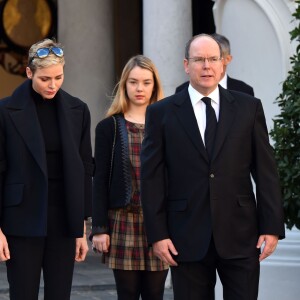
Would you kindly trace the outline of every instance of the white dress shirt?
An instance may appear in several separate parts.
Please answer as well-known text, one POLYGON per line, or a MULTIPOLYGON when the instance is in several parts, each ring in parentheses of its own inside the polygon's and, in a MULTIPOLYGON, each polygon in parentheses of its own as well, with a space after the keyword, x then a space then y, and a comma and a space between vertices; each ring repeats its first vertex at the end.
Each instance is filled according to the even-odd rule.
POLYGON ((227 84, 228 76, 226 72, 224 76, 219 82, 219 83, 223 88, 227 89, 227 84))
MULTIPOLYGON (((198 125, 199 130, 204 144, 205 146, 205 141, 204 136, 206 125, 206 104, 202 101, 200 100, 205 96, 200 93, 196 90, 189 84, 188 90, 193 108, 198 125)), ((212 99, 211 104, 212 102, 212 107, 214 108, 217 120, 218 122, 219 118, 220 100, 219 91, 218 86, 214 91, 207 96, 208 97, 212 99)))

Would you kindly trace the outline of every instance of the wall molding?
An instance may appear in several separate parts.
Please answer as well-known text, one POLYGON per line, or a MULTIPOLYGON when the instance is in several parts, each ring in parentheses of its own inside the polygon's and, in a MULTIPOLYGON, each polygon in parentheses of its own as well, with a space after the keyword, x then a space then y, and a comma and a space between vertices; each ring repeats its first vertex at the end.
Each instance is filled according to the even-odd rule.
MULTIPOLYGON (((270 22, 275 33, 280 47, 282 64, 284 67, 282 71, 283 75, 284 78, 290 69, 290 58, 295 52, 296 47, 295 42, 291 43, 290 38, 289 32, 295 27, 295 23, 293 21, 292 13, 295 11, 296 5, 293 0, 248 0, 255 3, 261 10, 264 14, 266 18, 270 22)), ((227 4, 232 0, 215 0, 215 3, 213 9, 216 28, 216 32, 222 32, 223 17, 226 4, 227 4)))

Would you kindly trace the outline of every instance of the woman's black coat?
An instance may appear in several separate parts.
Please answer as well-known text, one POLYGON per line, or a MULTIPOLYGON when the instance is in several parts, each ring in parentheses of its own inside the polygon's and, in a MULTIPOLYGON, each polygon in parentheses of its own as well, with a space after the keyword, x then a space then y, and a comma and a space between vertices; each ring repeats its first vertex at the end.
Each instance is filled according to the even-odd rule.
MULTIPOLYGON (((47 235, 47 207, 48 185, 46 155, 44 142, 34 102, 31 95, 31 81, 27 80, 14 91, 13 95, 0 101, 0 227, 5 235, 40 237, 47 235)), ((58 118, 61 136, 63 161, 65 196, 65 202, 66 220, 68 225, 67 232, 70 237, 81 237, 83 233, 83 226, 84 218, 91 216, 91 191, 93 168, 93 163, 90 136, 90 113, 85 103, 60 89, 56 95, 57 99, 58 118)))

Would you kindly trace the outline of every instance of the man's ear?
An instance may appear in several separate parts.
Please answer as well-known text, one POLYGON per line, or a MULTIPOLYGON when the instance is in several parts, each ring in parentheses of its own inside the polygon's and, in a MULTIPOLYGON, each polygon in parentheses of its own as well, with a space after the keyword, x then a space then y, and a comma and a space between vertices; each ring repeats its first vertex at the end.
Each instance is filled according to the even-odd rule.
POLYGON ((189 74, 189 63, 188 59, 185 58, 183 62, 184 66, 184 69, 186 74, 189 74))
POLYGON ((229 65, 232 60, 232 55, 229 54, 225 56, 224 59, 224 65, 226 65, 227 67, 228 63, 229 65))

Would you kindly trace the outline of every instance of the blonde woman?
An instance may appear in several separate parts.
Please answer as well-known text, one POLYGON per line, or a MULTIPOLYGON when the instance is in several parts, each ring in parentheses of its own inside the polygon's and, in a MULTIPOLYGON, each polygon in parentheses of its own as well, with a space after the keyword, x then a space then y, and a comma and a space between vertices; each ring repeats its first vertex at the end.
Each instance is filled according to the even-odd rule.
POLYGON ((26 71, 28 79, 15 90, 13 94, 0 102, 0 261, 6 261, 10 300, 38 300, 41 270, 43 271, 44 285, 44 299, 66 300, 70 298, 74 261, 84 261, 88 248, 85 233, 85 218, 91 216, 92 201, 91 197, 93 164, 90 137, 90 114, 86 104, 62 90, 65 60, 62 46, 51 39, 46 39, 31 46, 26 71))
POLYGON ((145 113, 148 105, 162 99, 163 95, 162 87, 156 67, 150 59, 142 55, 137 55, 129 60, 123 70, 120 81, 117 86, 115 97, 105 119, 96 126, 95 157, 96 168, 93 186, 93 215, 92 240, 94 249, 103 253, 104 261, 113 269, 119 300, 145 299, 159 300, 163 299, 165 281, 168 269, 168 265, 164 263, 154 256, 152 248, 148 246, 144 226, 140 195, 140 151, 144 133, 145 113))

